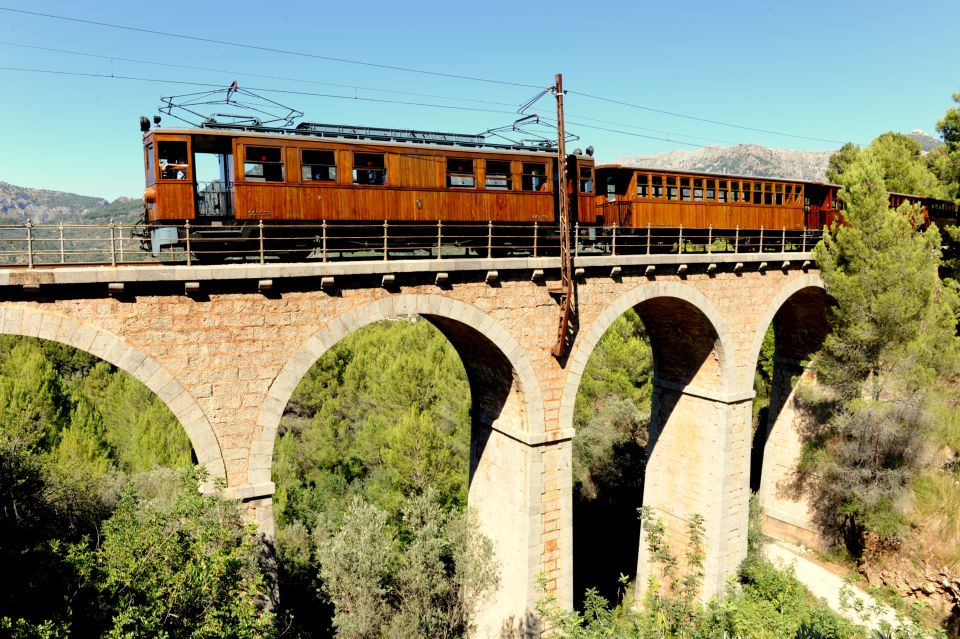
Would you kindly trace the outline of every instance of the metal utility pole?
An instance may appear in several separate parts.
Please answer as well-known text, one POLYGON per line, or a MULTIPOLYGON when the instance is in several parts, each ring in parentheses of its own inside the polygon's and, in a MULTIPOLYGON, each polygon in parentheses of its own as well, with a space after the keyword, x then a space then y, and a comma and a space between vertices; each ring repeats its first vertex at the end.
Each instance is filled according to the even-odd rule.
POLYGON ((558 358, 564 356, 568 346, 567 341, 570 319, 573 309, 572 270, 572 253, 570 249, 570 234, 569 203, 567 191, 567 160, 565 150, 565 137, 563 107, 563 97, 562 74, 557 74, 554 89, 557 103, 558 153, 558 184, 560 236, 561 280, 560 287, 551 291, 559 294, 561 312, 556 342, 552 349, 552 354, 558 358))

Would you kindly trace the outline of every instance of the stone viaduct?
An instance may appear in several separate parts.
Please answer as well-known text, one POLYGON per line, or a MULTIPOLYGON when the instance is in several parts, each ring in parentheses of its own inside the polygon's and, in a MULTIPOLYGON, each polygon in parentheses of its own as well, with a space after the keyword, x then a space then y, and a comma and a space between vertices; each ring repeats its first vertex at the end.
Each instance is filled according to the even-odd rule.
MULTIPOLYGON (((774 322, 777 340, 777 381, 768 436, 761 489, 773 529, 799 538, 813 530, 803 504, 787 489, 798 445, 788 398, 802 362, 823 337, 827 299, 809 253, 746 255, 699 254, 577 258, 577 335, 567 356, 559 361, 549 354, 557 333, 558 305, 547 289, 560 277, 556 258, 456 259, 376 262, 198 266, 135 266, 0 270, 0 332, 55 340, 92 353, 137 377, 167 404, 187 431, 199 462, 226 484, 226 496, 241 500, 266 536, 273 532, 271 465, 275 438, 288 399, 309 367, 341 338, 379 319, 418 314, 431 322, 451 341, 463 360, 470 381, 473 421, 468 499, 484 532, 493 539, 501 567, 501 589, 483 611, 480 636, 496 636, 531 623, 541 574, 560 605, 573 605, 571 460, 574 400, 588 359, 608 326, 627 309, 636 308, 650 334, 654 357, 655 386, 644 500, 664 522, 675 549, 685 542, 685 524, 696 512, 704 517, 706 558, 703 596, 717 594, 746 553, 754 373, 765 330, 774 322)), ((652 570, 642 549, 638 561, 638 583, 652 570)))

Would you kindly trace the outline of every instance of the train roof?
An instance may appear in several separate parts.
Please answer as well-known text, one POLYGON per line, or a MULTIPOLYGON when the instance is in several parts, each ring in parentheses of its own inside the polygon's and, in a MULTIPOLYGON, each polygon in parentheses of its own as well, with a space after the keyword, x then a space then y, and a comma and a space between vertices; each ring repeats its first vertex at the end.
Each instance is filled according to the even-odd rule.
POLYGON ((595 169, 619 169, 679 175, 692 175, 725 179, 732 179, 752 181, 762 180, 801 184, 810 184, 827 187, 842 188, 841 185, 831 183, 782 177, 715 173, 654 167, 644 167, 632 165, 616 164, 598 164, 595 169))
POLYGON ((383 144, 414 145, 424 147, 441 147, 500 152, 509 151, 543 154, 557 154, 556 146, 548 144, 537 145, 513 143, 496 143, 487 141, 484 135, 465 134, 407 129, 392 129, 376 127, 303 122, 295 127, 270 127, 239 124, 207 124, 194 128, 155 129, 150 132, 174 134, 207 134, 282 137, 295 137, 333 139, 338 141, 383 144))

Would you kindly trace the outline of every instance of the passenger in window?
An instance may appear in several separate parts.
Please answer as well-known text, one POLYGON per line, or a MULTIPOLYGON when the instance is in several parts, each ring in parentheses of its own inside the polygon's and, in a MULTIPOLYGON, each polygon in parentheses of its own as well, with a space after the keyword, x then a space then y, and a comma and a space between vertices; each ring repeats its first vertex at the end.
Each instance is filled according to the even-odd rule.
MULTIPOLYGON (((531 170, 531 183, 533 191, 537 191, 541 189, 541 179, 536 168, 531 170)), ((545 187, 545 180, 543 180, 543 184, 545 187)))
POLYGON ((164 179, 172 179, 181 180, 186 179, 186 171, 187 165, 183 159, 179 159, 176 163, 171 163, 161 159, 161 177, 164 179))

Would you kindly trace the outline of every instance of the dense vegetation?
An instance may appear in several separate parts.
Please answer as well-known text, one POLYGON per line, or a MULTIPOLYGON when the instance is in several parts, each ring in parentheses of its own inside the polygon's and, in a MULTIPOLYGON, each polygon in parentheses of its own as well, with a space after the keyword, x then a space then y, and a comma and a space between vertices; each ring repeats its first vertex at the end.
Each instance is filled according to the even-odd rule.
POLYGON ((181 427, 166 407, 141 384, 97 359, 61 345, 34 339, 0 337, 0 562, 8 577, 0 586, 0 631, 16 637, 96 636, 125 637, 264 637, 272 633, 272 617, 262 611, 263 586, 258 563, 259 544, 233 504, 199 492, 200 476, 192 470, 190 445, 181 427))
POLYGON ((449 343, 427 321, 383 321, 348 337, 318 361, 298 387, 288 405, 276 446, 274 468, 277 533, 283 607, 292 617, 295 631, 304 636, 324 636, 330 616, 339 637, 375 637, 460 636, 470 626, 475 608, 497 584, 497 572, 489 542, 472 531, 466 506, 470 427, 470 392, 462 364, 449 343), (333 610, 319 606, 322 594, 333 610))

